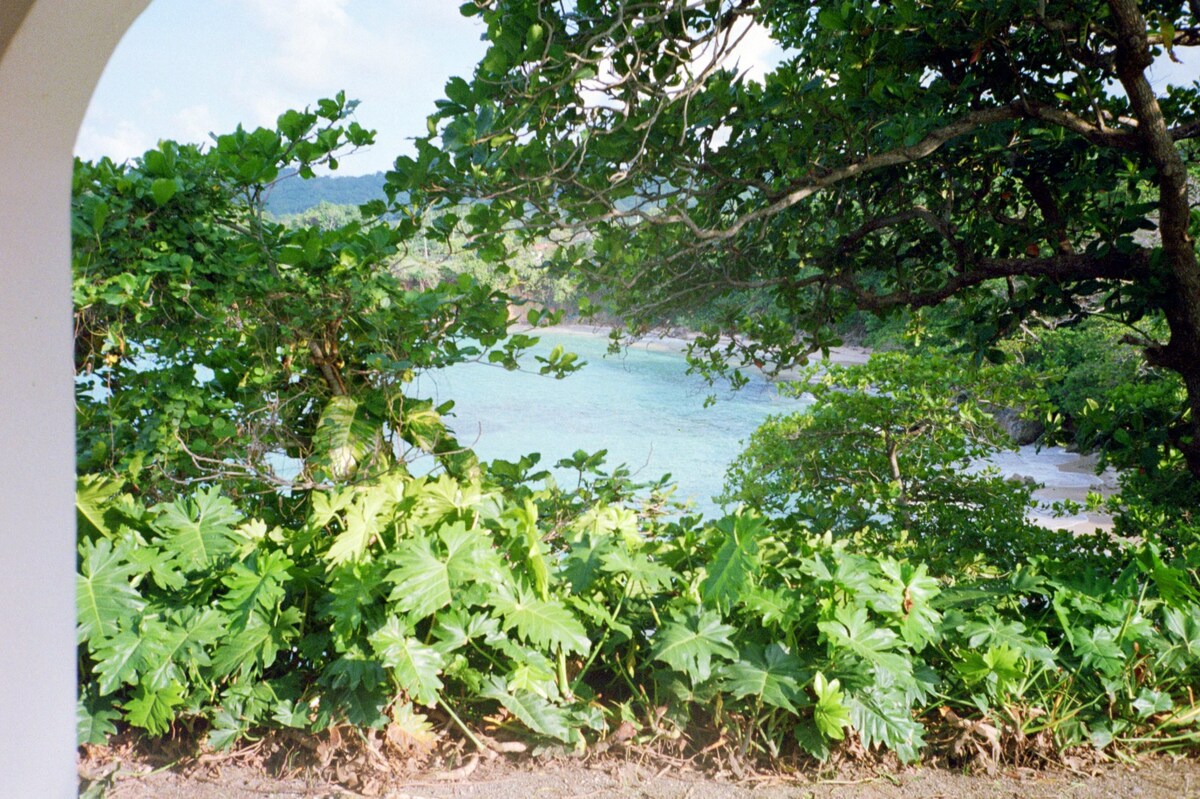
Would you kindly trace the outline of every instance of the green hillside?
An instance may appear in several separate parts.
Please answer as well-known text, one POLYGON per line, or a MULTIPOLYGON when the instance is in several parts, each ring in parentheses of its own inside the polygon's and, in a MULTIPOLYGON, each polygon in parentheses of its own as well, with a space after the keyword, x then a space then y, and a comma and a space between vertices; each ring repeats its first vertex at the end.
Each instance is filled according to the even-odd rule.
POLYGON ((336 205, 358 205, 374 199, 383 199, 383 172, 360 176, 320 176, 306 180, 294 176, 281 180, 273 186, 267 199, 266 208, 270 213, 279 216, 301 213, 324 202, 336 205))

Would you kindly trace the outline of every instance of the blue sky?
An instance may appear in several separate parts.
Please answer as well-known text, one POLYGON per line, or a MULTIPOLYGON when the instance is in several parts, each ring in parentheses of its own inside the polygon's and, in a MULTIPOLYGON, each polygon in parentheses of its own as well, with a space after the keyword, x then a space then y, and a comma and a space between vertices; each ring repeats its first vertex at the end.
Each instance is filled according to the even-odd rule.
POLYGON ((107 155, 120 159, 140 154, 163 138, 206 143, 209 132, 226 133, 242 122, 247 128, 272 124, 283 110, 310 105, 341 90, 362 101, 355 116, 361 124, 378 131, 377 145, 344 160, 338 174, 361 174, 387 169, 398 154, 411 152, 411 138, 424 132, 426 120, 450 75, 468 76, 484 50, 481 23, 461 16, 453 0, 155 0, 127 33, 103 75, 81 129, 75 151, 86 159, 107 155))
MULTIPOLYGON (((468 76, 484 51, 481 23, 458 14, 459 0, 154 0, 126 35, 107 67, 81 129, 75 150, 86 159, 108 155, 119 160, 138 155, 162 139, 207 143, 209 132, 226 133, 240 123, 249 128, 271 124, 287 108, 302 108, 341 90, 362 102, 356 115, 360 124, 378 131, 377 145, 343 160, 339 174, 363 174, 388 169, 397 155, 411 153, 411 139, 425 132, 425 122, 450 75, 468 76)), ((1181 66, 1160 58, 1151 81, 1160 88, 1164 82, 1189 83, 1200 78, 1200 55, 1180 47, 1181 66)), ((779 54, 766 37, 751 35, 739 51, 740 63, 756 72, 779 54)))

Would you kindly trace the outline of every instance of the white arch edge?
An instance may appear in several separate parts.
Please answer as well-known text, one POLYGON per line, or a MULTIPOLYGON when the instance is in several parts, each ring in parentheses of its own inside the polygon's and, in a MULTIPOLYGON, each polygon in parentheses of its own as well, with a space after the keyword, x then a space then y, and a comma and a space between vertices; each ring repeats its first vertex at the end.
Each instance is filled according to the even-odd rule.
POLYGON ((5 797, 77 797, 75 757, 76 698, 75 601, 74 423, 69 222, 71 167, 74 141, 94 88, 117 43, 150 0, 35 0, 16 31, 0 32, 8 47, 0 47, 0 458, 0 622, 0 781, 5 797))

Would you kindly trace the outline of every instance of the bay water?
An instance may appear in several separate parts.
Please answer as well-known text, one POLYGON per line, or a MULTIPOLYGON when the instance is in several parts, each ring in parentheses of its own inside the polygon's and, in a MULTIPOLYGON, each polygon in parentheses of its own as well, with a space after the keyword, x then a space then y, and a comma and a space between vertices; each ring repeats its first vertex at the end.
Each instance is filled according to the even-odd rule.
MULTIPOLYGON (((768 415, 799 410, 805 402, 778 394, 776 386, 757 373, 750 375, 750 383, 736 392, 687 373, 687 362, 676 346, 656 341, 634 343, 614 355, 607 354, 609 340, 605 334, 559 328, 540 334, 540 343, 524 358, 522 371, 509 371, 494 365, 467 362, 420 376, 414 395, 456 402, 449 424, 462 445, 473 448, 482 460, 516 460, 525 453, 541 453, 541 466, 548 467, 580 450, 591 452, 607 449, 606 468, 627 465, 638 482, 649 482, 669 473, 678 487, 675 498, 693 500, 696 510, 710 516, 718 511, 713 497, 721 492, 726 469, 742 448, 742 444, 768 415), (545 357, 557 344, 588 363, 579 371, 561 380, 537 374, 536 354, 545 357), (712 395, 716 400, 706 408, 706 399, 712 395)), ((576 472, 558 469, 555 476, 564 487, 572 486, 576 472)))

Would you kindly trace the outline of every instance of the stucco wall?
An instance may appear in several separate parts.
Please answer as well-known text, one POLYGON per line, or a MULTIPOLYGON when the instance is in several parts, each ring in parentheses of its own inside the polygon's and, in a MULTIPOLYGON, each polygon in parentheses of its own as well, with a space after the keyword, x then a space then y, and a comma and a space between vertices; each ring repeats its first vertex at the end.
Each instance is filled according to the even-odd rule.
POLYGON ((2 57, 9 44, 32 4, 34 0, 6 0, 0 6, 0 57, 2 57))
POLYGON ((118 41, 149 0, 0 0, 0 217, 0 568, 0 792, 6 797, 75 797, 75 769, 74 456, 71 322, 68 214, 72 151, 79 125, 102 69, 118 41))

